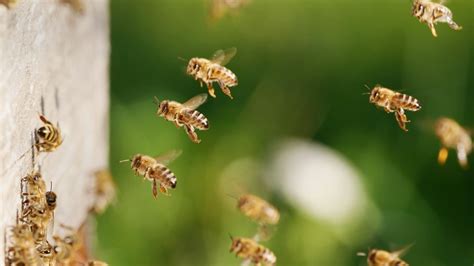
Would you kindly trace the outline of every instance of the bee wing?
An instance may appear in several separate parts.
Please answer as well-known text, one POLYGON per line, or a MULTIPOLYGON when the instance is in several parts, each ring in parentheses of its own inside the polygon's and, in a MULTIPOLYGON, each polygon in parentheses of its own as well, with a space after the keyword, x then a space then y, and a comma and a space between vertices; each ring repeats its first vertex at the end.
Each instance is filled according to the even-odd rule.
POLYGON ((166 165, 170 163, 174 160, 181 155, 182 151, 180 150, 173 150, 168 152, 167 152, 155 158, 156 161, 161 164, 166 165))
POLYGON ((411 243, 413 244, 410 244, 398 250, 391 252, 391 254, 397 256, 399 258, 408 252, 408 250, 416 243, 411 243))
POLYGON ((237 53, 237 49, 234 47, 224 50, 219 50, 215 52, 211 59, 212 62, 223 66, 227 64, 236 54, 237 53))
POLYGON ((196 109, 201 105, 207 100, 207 93, 203 93, 193 97, 181 105, 192 110, 196 109))

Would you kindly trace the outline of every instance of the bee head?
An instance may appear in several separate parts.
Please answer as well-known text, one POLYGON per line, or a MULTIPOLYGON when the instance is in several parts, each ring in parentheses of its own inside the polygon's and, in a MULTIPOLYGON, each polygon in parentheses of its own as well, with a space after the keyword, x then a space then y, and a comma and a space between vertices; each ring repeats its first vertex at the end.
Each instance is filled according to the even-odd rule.
POLYGON ((177 180, 175 179, 176 180, 172 180, 171 183, 171 188, 175 189, 177 185, 177 180))
POLYGON ((422 16, 424 12, 424 6, 419 0, 415 0, 413 4, 412 13, 413 16, 418 17, 422 16))
POLYGON ((196 75, 196 74, 200 69, 201 68, 200 64, 198 60, 198 58, 192 58, 189 62, 187 67, 187 71, 186 71, 188 75, 196 75))
POLYGON ((376 86, 371 90, 369 101, 370 103, 374 103, 380 100, 380 88, 382 87, 376 86))
POLYGON ((49 133, 49 131, 46 127, 42 126, 44 127, 40 127, 37 131, 37 135, 41 138, 45 138, 48 133, 49 133))
POLYGON ((57 195, 52 191, 48 191, 48 193, 47 191, 45 195, 46 197, 46 201, 48 205, 48 206, 53 208, 56 207, 56 203, 57 195))
POLYGON ((234 239, 231 235, 230 237, 232 241, 232 243, 230 248, 230 252, 234 252, 238 253, 242 248, 242 243, 240 239, 241 238, 238 238, 234 239))
POLYGON ((138 154, 134 156, 130 161, 131 161, 131 165, 132 169, 136 169, 140 167, 141 163, 142 155, 140 154, 138 154))
POLYGON ((160 103, 159 104, 157 112, 157 115, 161 116, 165 116, 169 111, 169 101, 167 100, 165 100, 160 103))

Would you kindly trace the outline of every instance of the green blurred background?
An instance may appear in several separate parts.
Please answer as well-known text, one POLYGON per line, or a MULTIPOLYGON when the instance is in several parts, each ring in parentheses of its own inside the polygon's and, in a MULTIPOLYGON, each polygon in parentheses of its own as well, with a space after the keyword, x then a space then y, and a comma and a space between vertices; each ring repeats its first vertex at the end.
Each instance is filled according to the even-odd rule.
POLYGON ((446 166, 440 167, 436 161, 439 142, 427 126, 440 116, 448 116, 474 128, 474 20, 474 1, 453 0, 448 3, 456 22, 465 28, 458 33, 443 24, 437 26, 439 38, 432 37, 428 27, 411 16, 411 3, 407 0, 305 0, 255 0, 246 6, 217 20, 209 19, 209 2, 202 0, 111 0, 111 134, 110 165, 119 188, 118 203, 98 219, 98 240, 97 257, 114 265, 240 265, 240 261, 228 252, 230 241, 228 234, 252 237, 257 226, 235 210, 235 200, 225 194, 237 196, 242 192, 254 193, 273 203, 281 212, 282 218, 272 239, 264 243, 276 253, 279 265, 366 265, 365 258, 356 256, 357 252, 371 248, 395 249, 411 243, 416 243, 404 258, 412 265, 473 265, 474 258, 474 166, 465 171, 460 168, 452 150, 446 166), (299 138, 321 143, 339 152, 355 167, 371 207, 361 211, 359 218, 336 225, 317 219, 290 202, 264 180, 262 175, 271 159, 274 145, 286 137, 299 138), (210 119, 211 130, 199 133, 202 143, 197 145, 189 141, 183 130, 156 116, 152 97, 182 101, 207 90, 185 74, 186 63, 176 58, 209 57, 216 50, 236 46, 239 52, 227 66, 239 77, 239 85, 231 90, 235 100, 230 100, 217 88, 217 99, 211 99, 199 109, 210 119), (156 201, 152 197, 150 184, 133 175, 129 165, 117 162, 138 153, 157 155, 172 149, 182 149, 184 154, 169 166, 178 177, 178 185, 170 197, 160 195, 156 201), (393 116, 369 104, 364 84, 372 86, 378 83, 417 97, 423 106, 421 111, 407 114, 411 121, 408 134, 399 129, 393 116), (243 159, 253 162, 251 167, 238 166, 228 169, 229 165, 243 159), (232 178, 225 178, 230 170, 232 178))

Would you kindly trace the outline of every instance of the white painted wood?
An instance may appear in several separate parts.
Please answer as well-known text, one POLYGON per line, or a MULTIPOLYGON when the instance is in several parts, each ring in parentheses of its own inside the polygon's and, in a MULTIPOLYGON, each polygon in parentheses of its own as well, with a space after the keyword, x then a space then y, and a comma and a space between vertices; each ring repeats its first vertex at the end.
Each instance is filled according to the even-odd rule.
MULTIPOLYGON (((97 169, 107 167, 108 161, 108 115, 109 95, 108 66, 110 49, 109 40, 108 0, 83 0, 85 9, 83 14, 76 12, 68 5, 58 0, 18 0, 16 5, 10 9, 0 6, 0 227, 2 240, 4 227, 14 224, 16 211, 19 207, 20 197, 20 178, 31 170, 31 153, 17 161, 22 154, 29 150, 31 132, 42 125, 37 115, 41 112, 41 98, 44 99, 45 116, 54 123, 58 120, 65 140, 56 152, 48 154, 42 153, 38 158, 46 183, 53 182, 53 190, 58 194, 58 204, 55 216, 55 225, 62 223, 76 227, 85 221, 92 197, 88 196, 91 192, 93 173, 97 169)), ((55 226, 55 231, 60 231, 59 226, 55 226)), ((0 262, 4 254, 0 251, 0 262)), ((3 240, 0 246, 3 251, 3 240)))

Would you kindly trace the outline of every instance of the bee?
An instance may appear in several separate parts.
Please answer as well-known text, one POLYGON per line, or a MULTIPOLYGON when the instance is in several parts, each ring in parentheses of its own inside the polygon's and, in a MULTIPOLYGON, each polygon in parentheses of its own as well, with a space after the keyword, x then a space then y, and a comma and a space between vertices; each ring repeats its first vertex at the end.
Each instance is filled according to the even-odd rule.
POLYGON ((94 194, 95 198, 93 205, 91 209, 94 213, 99 214, 103 213, 110 203, 114 202, 116 195, 116 186, 113 179, 112 175, 108 169, 104 169, 95 172, 95 190, 94 194))
POLYGON ((55 257, 54 248, 49 242, 45 240, 44 242, 39 245, 36 246, 37 251, 42 261, 45 266, 52 266, 56 265, 55 257))
POLYGON ((246 194, 239 197, 237 205, 238 209, 246 216, 255 221, 261 224, 269 224, 273 225, 278 223, 280 215, 277 209, 269 203, 262 199, 254 195, 246 194))
POLYGON ((32 232, 36 243, 40 245, 46 241, 46 234, 48 227, 54 219, 54 211, 56 207, 57 195, 51 190, 44 193, 39 199, 35 199, 28 202, 28 204, 24 205, 22 211, 21 216, 21 220, 30 226, 32 232))
POLYGON ((22 209, 25 209, 27 205, 38 203, 42 201, 46 191, 46 186, 41 174, 35 170, 21 179, 21 183, 22 209))
POLYGON ((14 0, 0 0, 0 4, 3 5, 8 8, 12 8, 16 3, 18 1, 14 0))
POLYGON ((9 244, 6 250, 6 265, 27 265, 38 266, 43 265, 41 259, 37 253, 34 240, 33 235, 28 225, 24 224, 19 224, 18 223, 10 229, 9 244))
POLYGON ((53 236, 54 241, 55 239, 55 244, 54 248, 55 258, 58 263, 62 265, 70 265, 69 263, 71 262, 76 251, 80 249, 82 243, 80 239, 79 232, 70 227, 63 225, 60 226, 66 229, 71 232, 62 238, 58 236, 53 236))
POLYGON ((232 243, 230 248, 230 252, 235 252, 236 256, 244 259, 249 260, 256 265, 272 266, 276 264, 276 257, 272 251, 253 240, 248 238, 241 238, 243 237, 234 238, 231 236, 232 243))
POLYGON ((219 19, 223 17, 228 12, 237 10, 247 5, 252 1, 250 0, 210 0, 211 2, 211 7, 210 14, 212 19, 219 19))
POLYGON ((36 130, 36 135, 38 139, 35 145, 39 152, 50 152, 54 151, 61 145, 63 141, 59 127, 56 127, 41 114, 39 117, 44 124, 43 126, 36 130))
POLYGON ((84 7, 83 0, 60 0, 61 3, 70 5, 72 9, 76 12, 80 14, 83 14, 85 9, 84 7))
POLYGON ((157 111, 157 115, 165 119, 174 123, 176 127, 184 127, 187 134, 191 141, 195 143, 200 143, 201 141, 197 135, 194 129, 205 130, 209 130, 209 123, 207 118, 203 114, 196 110, 195 110, 207 100, 207 94, 200 94, 193 97, 187 101, 182 104, 175 101, 165 100, 160 102, 155 96, 155 101, 158 107, 157 111))
POLYGON ((212 85, 213 82, 217 82, 224 94, 233 99, 229 88, 238 85, 238 80, 236 75, 230 70, 224 67, 235 55, 237 51, 236 47, 225 50, 220 50, 216 51, 210 60, 208 59, 195 57, 190 60, 187 66, 187 74, 193 76, 195 80, 199 80, 201 87, 204 82, 207 85, 209 94, 213 97, 216 97, 214 89, 212 85))
POLYGON ((447 159, 448 155, 448 148, 456 149, 459 163, 463 168, 467 168, 468 164, 467 156, 472 152, 473 145, 471 137, 469 132, 455 121, 449 118, 442 118, 438 119, 435 125, 435 132, 441 142, 442 146, 439 152, 438 156, 438 160, 439 164, 444 165, 447 159))
POLYGON ((429 0, 413 0, 412 15, 420 20, 421 23, 426 23, 431 30, 433 36, 437 38, 437 34, 435 26, 438 22, 447 23, 451 29, 456 30, 460 30, 463 28, 456 24, 453 19, 453 15, 450 9, 445 6, 441 3, 435 3, 429 0))
MULTIPOLYGON (((409 264, 401 259, 400 258, 411 246, 411 245, 398 251, 390 252, 383 250, 371 249, 368 254, 367 256, 367 260, 368 266, 409 266, 409 264)), ((362 253, 361 253, 361 255, 366 255, 362 253)))
POLYGON ((131 161, 131 167, 135 172, 135 174, 141 176, 145 179, 147 179, 152 182, 152 192, 154 197, 156 198, 158 194, 157 187, 157 182, 161 183, 160 184, 160 190, 163 194, 168 195, 168 189, 170 188, 175 189, 177 184, 177 179, 173 172, 166 166, 168 164, 178 157, 181 153, 181 151, 174 150, 174 151, 169 152, 155 158, 145 155, 140 154, 136 154, 132 159, 123 160, 120 162, 124 162, 131 161))
POLYGON ((417 99, 411 96, 397 92, 387 88, 385 88, 380 85, 376 85, 371 91, 370 95, 369 102, 374 104, 379 107, 383 107, 387 113, 394 113, 397 121, 401 129, 407 132, 406 123, 410 122, 405 114, 405 110, 413 111, 417 111, 421 109, 421 105, 419 103, 417 99))

